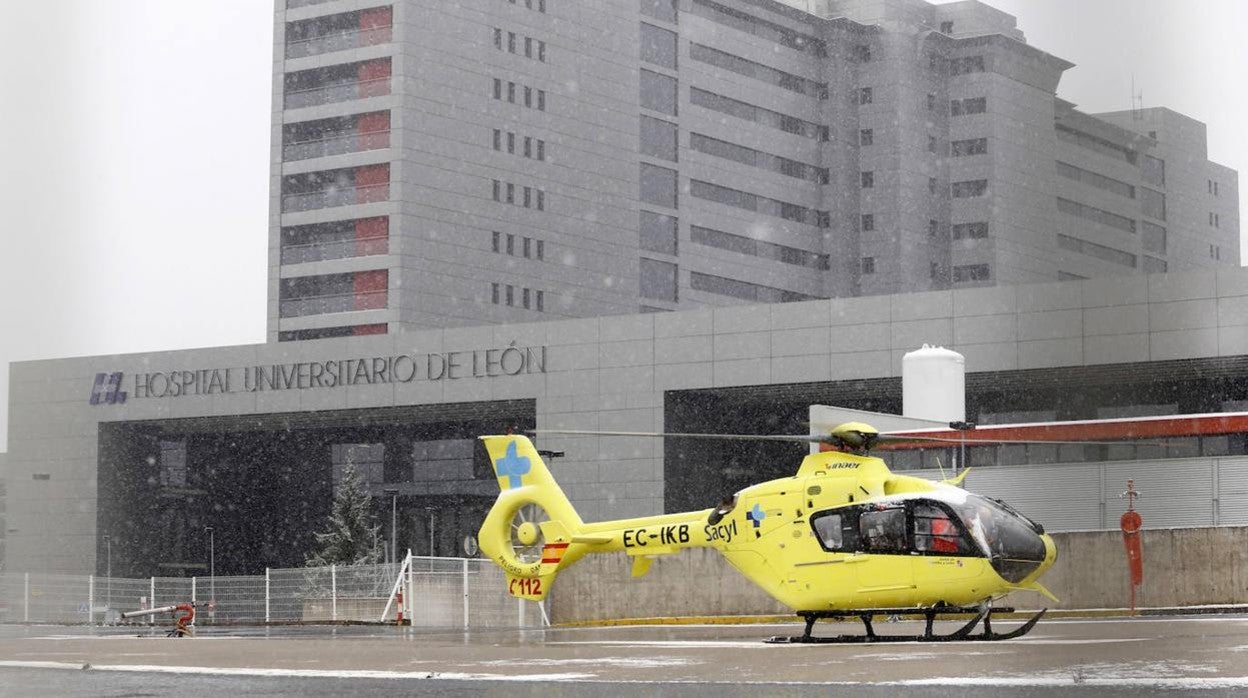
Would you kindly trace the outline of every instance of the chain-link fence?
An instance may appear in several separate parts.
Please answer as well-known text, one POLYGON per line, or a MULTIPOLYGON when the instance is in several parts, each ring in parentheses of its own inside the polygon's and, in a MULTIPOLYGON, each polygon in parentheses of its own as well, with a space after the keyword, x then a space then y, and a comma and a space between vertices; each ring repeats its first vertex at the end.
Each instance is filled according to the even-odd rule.
MULTIPOLYGON (((515 600, 507 594, 504 573, 489 561, 482 559, 410 557, 410 563, 265 570, 265 575, 135 579, 26 573, 0 573, 0 623, 96 624, 118 622, 122 613, 192 602, 211 602, 211 606, 197 610, 196 623, 335 622, 392 622, 397 618, 398 600, 391 595, 398 587, 406 598, 404 616, 413 626, 447 628, 537 627, 546 623, 547 614, 539 604, 515 600)), ((137 620, 149 623, 150 615, 137 620)))

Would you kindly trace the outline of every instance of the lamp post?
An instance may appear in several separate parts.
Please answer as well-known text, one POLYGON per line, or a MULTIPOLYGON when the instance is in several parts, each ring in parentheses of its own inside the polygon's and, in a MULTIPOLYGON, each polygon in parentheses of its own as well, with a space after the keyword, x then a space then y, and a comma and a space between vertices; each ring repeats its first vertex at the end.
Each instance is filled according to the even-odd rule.
POLYGON ((394 488, 388 488, 382 491, 391 496, 392 504, 390 535, 390 554, 392 562, 397 562, 397 498, 398 490, 394 488))
POLYGON ((426 507, 429 517, 429 556, 434 558, 434 513, 435 509, 432 507, 426 507))
POLYGON ((106 534, 102 536, 106 546, 106 600, 105 606, 107 611, 111 607, 111 535, 106 534))
POLYGON ((215 538, 214 527, 208 525, 205 530, 209 537, 210 559, 210 615, 213 615, 215 610, 215 538))

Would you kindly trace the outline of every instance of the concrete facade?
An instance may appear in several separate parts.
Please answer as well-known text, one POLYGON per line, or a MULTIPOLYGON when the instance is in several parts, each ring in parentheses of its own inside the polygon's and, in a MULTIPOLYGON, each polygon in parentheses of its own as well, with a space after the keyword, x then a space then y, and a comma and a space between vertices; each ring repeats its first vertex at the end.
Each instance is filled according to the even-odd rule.
MULTIPOLYGON (((841 385, 880 386, 900 377, 902 354, 926 342, 947 346, 966 355, 969 388, 979 374, 992 382, 1021 379, 1016 390, 1039 390, 1072 372, 1086 379, 1103 373, 1124 391, 1133 385, 1148 387, 1170 374, 1223 373, 1241 393, 1248 346, 1248 270, 1219 271, 1101 279, 493 326, 182 351, 15 363, 11 366, 8 525, 8 563, 12 569, 74 573, 92 571, 100 546, 97 525, 106 464, 104 429, 126 424, 171 423, 201 432, 220 432, 268 422, 297 436, 300 425, 333 419, 366 427, 383 409, 419 409, 431 414, 478 410, 501 403, 529 404, 537 428, 663 431, 668 398, 684 391, 760 392, 806 387, 831 396, 841 385), (330 363, 338 373, 358 376, 349 384, 328 385, 318 377, 330 363), (257 366, 279 382, 255 390, 257 366), (121 373, 111 390, 108 378, 121 373)), ((664 510, 667 456, 659 439, 590 437, 542 438, 543 447, 567 452, 552 468, 586 521, 654 513, 664 510)), ((1006 493, 1012 501, 1037 488, 1023 477, 1006 493)), ((1223 499, 1222 524, 1244 494, 1239 480, 1232 499, 1223 499)), ((1189 493, 1207 509, 1207 489, 1189 493)), ((764 433, 768 427, 761 421, 741 427, 764 433)), ((1234 407, 1196 404, 1211 412, 1234 407)), ((1182 520, 1174 526, 1214 523, 1182 520)), ((1079 393, 1079 385, 1059 389, 1079 393)))
POLYGON ((975 1, 934 5, 918 0, 679 0, 613 0, 601 3, 403 0, 399 2, 277 0, 275 11, 269 318, 270 341, 810 299, 885 294, 1234 266, 1238 261, 1237 173, 1207 160, 1203 124, 1165 109, 1091 116, 1054 96, 1063 72, 1073 65, 1026 43, 1014 17, 975 1))

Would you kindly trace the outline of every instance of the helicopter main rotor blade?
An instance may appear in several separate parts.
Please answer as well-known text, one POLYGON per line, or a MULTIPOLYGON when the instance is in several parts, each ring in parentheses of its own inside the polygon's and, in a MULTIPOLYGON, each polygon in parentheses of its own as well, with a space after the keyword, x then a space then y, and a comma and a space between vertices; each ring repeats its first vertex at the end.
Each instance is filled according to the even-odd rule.
POLYGON ((1012 444, 1097 445, 1149 445, 1166 446, 1166 442, 1153 439, 1126 439, 1119 441, 1051 439, 999 439, 988 436, 969 436, 964 439, 906 435, 902 433, 881 433, 876 441, 876 445, 888 445, 904 443, 928 442, 949 445, 1008 445, 1012 444))
POLYGON ((637 437, 665 437, 731 440, 788 442, 799 443, 826 443, 831 441, 832 436, 812 435, 757 435, 735 434, 683 433, 639 432, 575 430, 543 429, 527 430, 526 433, 534 435, 608 436, 637 437))

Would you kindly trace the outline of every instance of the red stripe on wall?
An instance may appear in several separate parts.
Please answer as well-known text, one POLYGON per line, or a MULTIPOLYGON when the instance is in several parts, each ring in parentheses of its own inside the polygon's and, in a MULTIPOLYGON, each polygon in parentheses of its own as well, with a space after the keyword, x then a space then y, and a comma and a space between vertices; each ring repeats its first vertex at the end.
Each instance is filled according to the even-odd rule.
POLYGON ((388 253, 388 237, 389 217, 377 217, 355 220, 356 256, 366 256, 388 253))
POLYGON ((366 203, 384 201, 388 200, 389 196, 390 167, 388 162, 381 164, 357 167, 354 171, 354 176, 356 187, 356 203, 366 203))
POLYGON ((379 309, 387 307, 388 293, 388 270, 387 269, 356 272, 353 278, 355 298, 355 310, 379 309))

